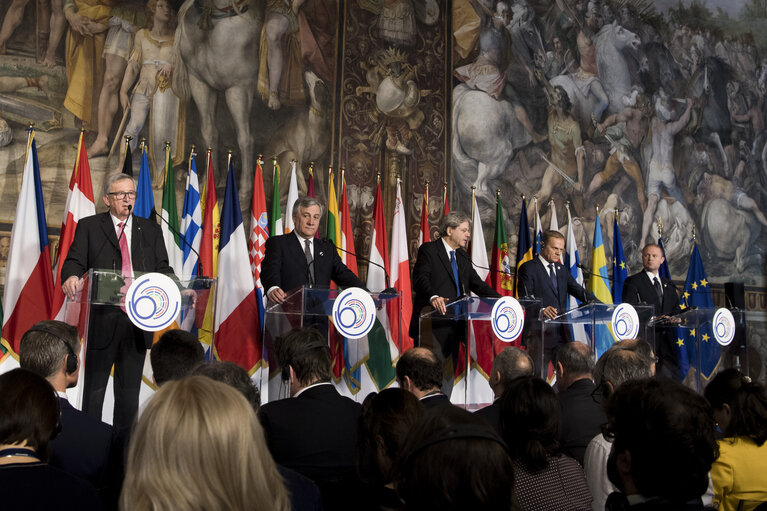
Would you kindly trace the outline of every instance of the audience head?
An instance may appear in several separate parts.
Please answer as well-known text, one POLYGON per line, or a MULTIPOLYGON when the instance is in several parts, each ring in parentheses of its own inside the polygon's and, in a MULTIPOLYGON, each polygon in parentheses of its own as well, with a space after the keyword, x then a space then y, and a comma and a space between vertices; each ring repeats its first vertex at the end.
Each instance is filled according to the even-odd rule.
POLYGON ((0 445, 9 446, 9 445, 24 446, 35 450, 42 461, 47 461, 49 453, 49 443, 59 427, 59 406, 58 399, 51 384, 41 376, 29 370, 18 368, 0 375, 0 436, 0 445))
POLYGON ((481 418, 457 407, 447 407, 424 413, 412 428, 406 440, 398 465, 397 492, 405 504, 405 509, 423 511, 445 511, 474 509, 507 511, 512 508, 513 469, 505 444, 481 418))
POLYGON ((442 381, 443 362, 439 354, 427 348, 417 347, 408 350, 401 356, 396 365, 396 376, 400 387, 405 389, 412 393, 419 399, 440 389, 442 381))
POLYGON ((120 501, 121 509, 162 511, 167 510, 216 509, 249 510, 255 508, 270 510, 288 510, 290 505, 288 495, 275 464, 267 448, 262 428, 251 406, 240 393, 226 385, 201 376, 191 376, 180 380, 168 382, 150 399, 133 432, 129 450, 126 474, 120 501))
POLYGON ((767 397, 763 386, 750 380, 739 371, 735 369, 727 369, 717 374, 714 378, 705 388, 704 395, 712 407, 715 420, 719 425, 724 437, 745 437, 750 438, 760 447, 767 439, 767 397))
POLYGON ((150 351, 150 358, 154 379, 157 385, 162 385, 168 381, 181 379, 189 375, 199 365, 205 362, 204 350, 197 337, 189 332, 179 329, 167 330, 152 347, 150 351))
POLYGON ((358 422, 357 441, 355 453, 357 467, 361 480, 373 486, 381 486, 391 483, 395 477, 394 460, 401 451, 406 436, 423 412, 422 405, 412 393, 400 388, 389 388, 377 393, 370 393, 362 403, 362 411, 358 422))
POLYGON ((612 346, 602 355, 595 365, 593 374, 595 382, 600 389, 603 402, 614 392, 617 387, 627 381, 653 377, 654 359, 649 358, 644 347, 640 347, 641 343, 648 344, 643 341, 623 341, 612 346))
POLYGON ((614 438, 607 468, 609 480, 626 495, 638 494, 648 498, 660 498, 678 505, 701 496, 708 488, 708 473, 718 454, 711 408, 702 396, 678 383, 668 380, 643 379, 626 382, 617 389, 607 404, 607 413, 610 418, 607 436, 614 438))
POLYGON ((260 396, 260 392, 253 381, 245 370, 233 362, 227 361, 222 361, 199 365, 191 374, 204 376, 225 384, 240 392, 246 399, 256 413, 258 412, 261 403, 260 396))
POLYGON ((21 367, 29 370, 49 380, 57 391, 65 391, 65 389, 76 385, 79 373, 79 359, 80 343, 77 328, 60 321, 50 320, 36 322, 22 337, 19 348, 19 362, 21 367))
POLYGON ((501 398, 500 412, 501 416, 501 430, 512 458, 521 462, 531 471, 537 471, 547 466, 547 456, 558 453, 561 418, 561 406, 553 389, 543 380, 537 377, 529 376, 515 379, 509 385, 501 398))
POLYGON ((527 352, 511 345, 499 352, 493 362, 489 383, 496 397, 500 397, 508 383, 515 378, 522 376, 529 376, 533 374, 534 370, 533 361, 527 352))
POLYGON ((582 379, 591 379, 593 370, 595 365, 595 357, 593 352, 588 345, 580 342, 569 342, 562 345, 556 352, 556 359, 555 368, 557 379, 557 384, 560 390, 565 390, 575 382, 582 379))
POLYGON ((294 328, 284 336, 277 339, 275 344, 276 356, 282 370, 283 380, 290 380, 290 392, 292 396, 303 388, 318 382, 329 382, 332 376, 331 356, 327 341, 317 329, 309 327, 294 328))

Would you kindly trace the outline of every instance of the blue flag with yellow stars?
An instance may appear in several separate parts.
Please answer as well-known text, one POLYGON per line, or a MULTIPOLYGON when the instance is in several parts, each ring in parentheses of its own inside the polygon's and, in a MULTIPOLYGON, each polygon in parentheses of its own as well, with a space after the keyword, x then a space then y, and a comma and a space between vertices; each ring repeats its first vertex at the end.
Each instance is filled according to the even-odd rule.
MULTIPOLYGON (((696 368, 704 379, 708 380, 712 375, 718 364, 720 356, 720 349, 713 337, 712 330, 711 317, 703 312, 698 315, 699 321, 695 322, 690 318, 686 318, 682 325, 677 328, 677 345, 681 378, 684 379, 691 367, 696 368)), ((680 303, 682 308, 693 307, 699 309, 714 309, 711 292, 697 244, 694 243, 687 276, 680 303)))
POLYGON ((622 302, 622 294, 624 282, 628 276, 628 269, 626 263, 622 242, 619 230, 617 214, 614 219, 614 232, 613 255, 612 264, 613 262, 613 284, 612 289, 613 303, 617 304, 622 302))

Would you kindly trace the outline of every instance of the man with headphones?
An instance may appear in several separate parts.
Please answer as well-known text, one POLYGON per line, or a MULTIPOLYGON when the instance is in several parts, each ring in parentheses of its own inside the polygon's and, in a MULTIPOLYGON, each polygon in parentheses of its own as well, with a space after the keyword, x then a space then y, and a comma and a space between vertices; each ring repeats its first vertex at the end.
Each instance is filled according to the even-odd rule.
POLYGON ((61 431, 51 443, 50 464, 90 482, 99 492, 105 509, 116 508, 119 487, 115 470, 118 450, 114 447, 112 427, 73 407, 68 400, 66 389, 77 385, 80 366, 79 356, 80 342, 76 328, 60 321, 47 320, 36 323, 21 338, 19 350, 19 360, 21 368, 29 370, 48 380, 59 396, 61 415, 61 431))

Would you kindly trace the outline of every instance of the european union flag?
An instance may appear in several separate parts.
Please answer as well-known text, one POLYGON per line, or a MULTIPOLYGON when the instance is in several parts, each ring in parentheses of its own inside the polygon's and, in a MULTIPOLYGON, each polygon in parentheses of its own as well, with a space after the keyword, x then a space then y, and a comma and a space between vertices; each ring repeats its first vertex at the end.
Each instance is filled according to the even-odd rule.
MULTIPOLYGON (((677 337, 676 341, 682 380, 691 367, 695 367, 703 378, 709 379, 712 375, 718 364, 720 356, 720 348, 714 340, 712 332, 712 318, 701 310, 698 321, 692 321, 689 317, 677 330, 677 337)), ((694 307, 698 309, 713 309, 713 301, 710 288, 697 245, 694 244, 687 276, 680 303, 682 307, 694 307)))
POLYGON ((143 144, 136 199, 134 206, 133 214, 140 217, 154 219, 154 198, 148 161, 146 151, 146 146, 143 144))
POLYGON ((622 242, 619 229, 617 213, 614 219, 614 232, 613 255, 612 264, 613 262, 613 284, 612 289, 613 303, 617 304, 622 302, 622 295, 624 282, 628 276, 628 269, 626 263, 622 242))

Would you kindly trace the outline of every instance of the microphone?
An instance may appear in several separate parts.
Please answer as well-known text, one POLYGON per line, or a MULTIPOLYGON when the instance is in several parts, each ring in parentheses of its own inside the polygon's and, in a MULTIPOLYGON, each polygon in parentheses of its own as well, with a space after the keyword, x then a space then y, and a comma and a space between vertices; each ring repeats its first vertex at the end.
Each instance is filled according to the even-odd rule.
POLYGON ((151 213, 153 215, 160 218, 169 228, 173 234, 178 236, 182 241, 197 257, 197 264, 198 276, 201 278, 208 278, 200 274, 202 273, 202 271, 200 254, 194 248, 177 229, 174 228, 162 215, 158 215, 154 207, 153 206, 151 213))
POLYGON ((337 249, 342 251, 366 262, 382 269, 385 275, 385 280, 386 288, 380 294, 396 294, 397 290, 390 286, 390 280, 389 275, 384 266, 369 259, 369 258, 362 256, 338 246, 329 238, 323 238, 322 241, 329 243, 337 249))
POLYGON ((607 279, 607 280, 612 282, 614 280, 608 276, 603 276, 603 275, 592 272, 591 269, 590 269, 579 263, 575 265, 584 272, 590 276, 594 276, 607 279))

